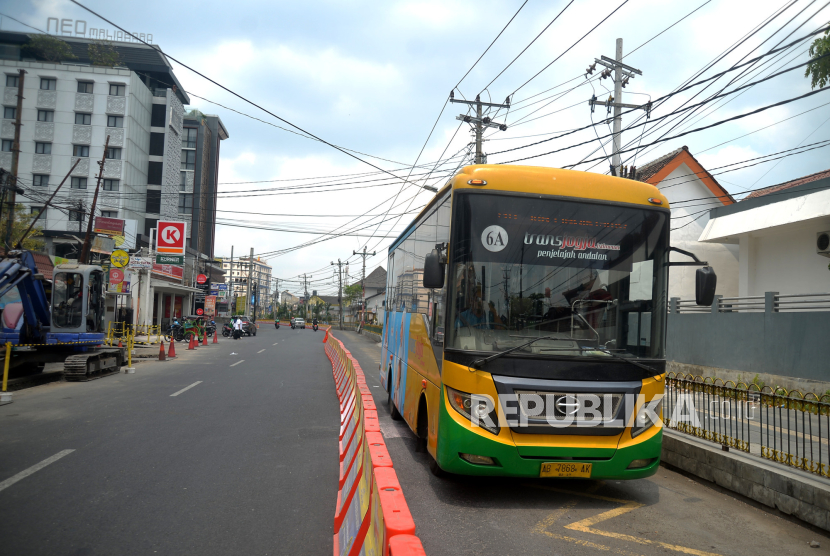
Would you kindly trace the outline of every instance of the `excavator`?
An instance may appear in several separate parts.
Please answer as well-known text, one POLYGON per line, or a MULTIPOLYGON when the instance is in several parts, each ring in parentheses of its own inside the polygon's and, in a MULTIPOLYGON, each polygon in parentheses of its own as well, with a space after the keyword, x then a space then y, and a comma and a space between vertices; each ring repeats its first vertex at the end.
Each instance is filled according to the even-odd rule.
POLYGON ((12 350, 8 375, 13 378, 40 372, 46 363, 64 362, 64 379, 68 381, 87 381, 119 371, 126 360, 126 349, 103 346, 106 334, 104 330, 105 310, 105 274, 100 266, 69 263, 54 267, 50 307, 44 286, 44 276, 38 271, 33 255, 27 250, 13 250, 0 260, 0 300, 5 302, 0 319, 0 344, 12 343, 12 350))

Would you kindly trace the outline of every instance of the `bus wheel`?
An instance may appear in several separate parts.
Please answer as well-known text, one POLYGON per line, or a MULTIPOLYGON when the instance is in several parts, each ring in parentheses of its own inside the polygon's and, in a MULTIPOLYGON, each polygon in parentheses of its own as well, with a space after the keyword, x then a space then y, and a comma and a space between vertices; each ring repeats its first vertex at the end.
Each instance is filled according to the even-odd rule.
POLYGON ((392 393, 391 372, 390 372, 387 383, 388 389, 388 397, 387 401, 390 414, 391 418, 396 421, 403 420, 401 415, 395 406, 392 397, 392 393))
POLYGON ((448 473, 442 469, 440 467, 435 459, 430 456, 429 459, 429 468, 432 475, 439 478, 446 478, 448 475, 448 473))

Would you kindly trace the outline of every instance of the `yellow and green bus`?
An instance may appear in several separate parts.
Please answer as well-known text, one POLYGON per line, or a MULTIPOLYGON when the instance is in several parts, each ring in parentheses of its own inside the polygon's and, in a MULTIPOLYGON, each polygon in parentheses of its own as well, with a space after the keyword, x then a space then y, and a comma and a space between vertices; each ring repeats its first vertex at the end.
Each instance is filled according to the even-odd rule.
MULTIPOLYGON (((662 439, 661 402, 664 390, 670 218, 668 201, 654 186, 638 181, 590 173, 541 167, 477 165, 466 167, 447 183, 389 248, 380 374, 393 418, 405 420, 431 458, 429 467, 437 476, 445 472, 473 475, 634 479, 653 475, 659 466, 662 439)), ((716 279, 710 267, 698 270, 699 303, 711 302, 716 279)))

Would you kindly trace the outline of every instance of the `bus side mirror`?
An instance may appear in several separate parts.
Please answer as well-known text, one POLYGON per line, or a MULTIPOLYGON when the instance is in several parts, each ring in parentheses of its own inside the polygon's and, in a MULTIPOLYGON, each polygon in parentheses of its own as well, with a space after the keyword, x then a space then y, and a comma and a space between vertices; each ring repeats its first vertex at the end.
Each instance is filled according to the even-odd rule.
POLYGON ((712 267, 706 266, 696 270, 696 304, 704 306, 711 306, 714 300, 717 281, 716 273, 712 267))
POLYGON ((433 251, 425 256, 423 280, 423 287, 430 289, 438 289, 443 288, 444 282, 444 266, 440 261, 439 255, 437 249, 431 250, 433 251))

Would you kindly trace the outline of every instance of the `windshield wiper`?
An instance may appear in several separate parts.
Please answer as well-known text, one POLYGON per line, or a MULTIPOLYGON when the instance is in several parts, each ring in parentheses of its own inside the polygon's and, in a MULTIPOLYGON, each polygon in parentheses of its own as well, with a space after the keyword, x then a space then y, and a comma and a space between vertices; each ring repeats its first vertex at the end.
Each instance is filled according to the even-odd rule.
POLYGON ((620 360, 624 361, 642 369, 646 370, 653 373, 656 375, 661 374, 660 372, 653 368, 630 359, 628 359, 612 352, 606 348, 598 347, 594 350, 605 353, 610 356, 620 360))
POLYGON ((471 366, 477 369, 481 369, 485 364, 500 357, 528 346, 538 341, 543 340, 566 341, 575 341, 570 338, 558 338, 551 336, 547 336, 545 337, 541 337, 535 338, 525 343, 484 358, 478 359, 472 362, 471 366))

